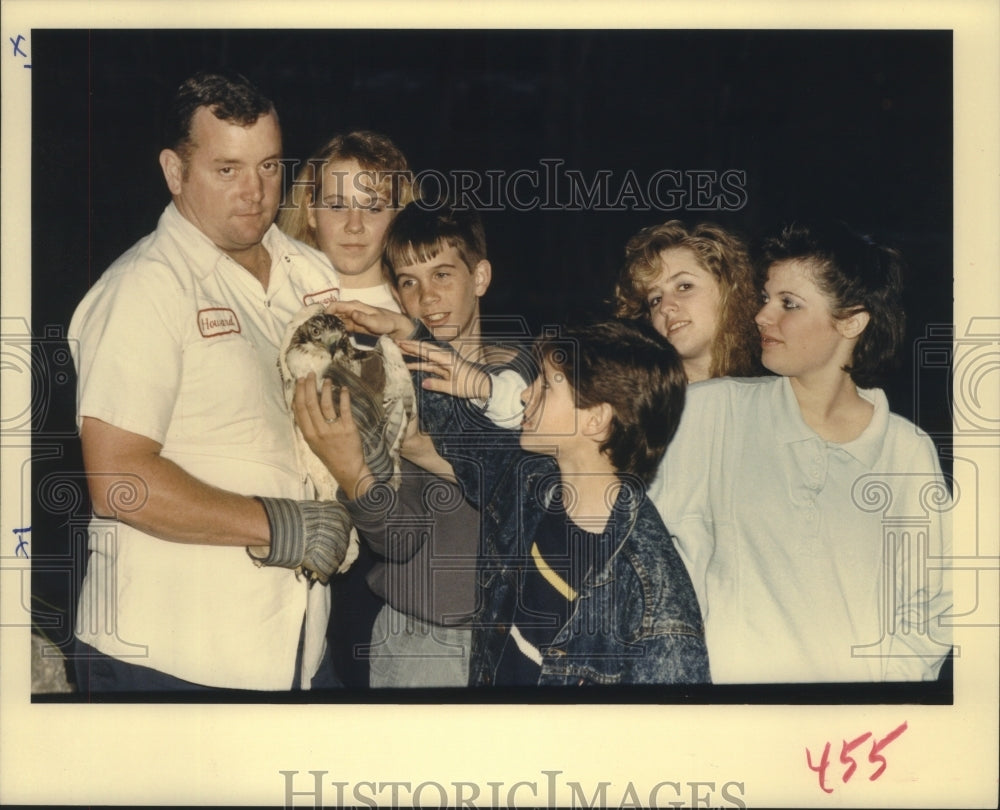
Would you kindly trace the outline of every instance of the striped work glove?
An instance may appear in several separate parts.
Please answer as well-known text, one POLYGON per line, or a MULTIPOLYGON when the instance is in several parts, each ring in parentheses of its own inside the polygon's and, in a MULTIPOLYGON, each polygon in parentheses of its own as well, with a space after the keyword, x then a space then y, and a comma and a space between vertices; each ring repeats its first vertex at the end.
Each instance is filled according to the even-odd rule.
POLYGON ((247 551, 258 565, 291 568, 306 575, 311 583, 318 581, 325 585, 342 563, 347 553, 353 524, 345 507, 337 501, 299 501, 283 498, 259 497, 269 520, 271 542, 266 557, 259 557, 248 547, 247 551))

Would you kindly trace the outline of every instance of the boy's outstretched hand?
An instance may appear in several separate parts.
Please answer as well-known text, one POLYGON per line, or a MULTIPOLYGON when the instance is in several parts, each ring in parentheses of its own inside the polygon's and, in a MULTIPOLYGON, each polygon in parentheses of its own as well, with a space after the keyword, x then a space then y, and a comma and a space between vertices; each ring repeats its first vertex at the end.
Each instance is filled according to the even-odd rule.
POLYGON ((396 340, 405 355, 409 355, 418 359, 407 363, 407 369, 424 372, 431 376, 424 378, 421 385, 425 389, 467 399, 488 400, 492 390, 492 383, 488 373, 481 366, 463 358, 453 350, 438 348, 427 342, 410 340, 396 340))
POLYGON ((348 331, 377 336, 385 334, 394 340, 402 340, 410 337, 414 331, 414 321, 404 314, 363 303, 359 301, 336 301, 329 304, 325 311, 340 318, 348 331))

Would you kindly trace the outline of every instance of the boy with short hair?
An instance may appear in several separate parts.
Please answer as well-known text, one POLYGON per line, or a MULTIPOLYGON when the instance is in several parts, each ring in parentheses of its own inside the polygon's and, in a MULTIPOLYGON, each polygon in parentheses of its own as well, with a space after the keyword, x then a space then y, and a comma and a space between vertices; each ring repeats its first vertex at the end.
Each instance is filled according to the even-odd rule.
MULTIPOLYGON (((346 391, 340 392, 339 412, 334 406, 335 396, 327 382, 318 399, 308 395, 312 382, 300 381, 294 405, 297 421, 312 449, 322 458, 342 488, 343 500, 362 538, 380 559, 367 577, 370 588, 385 601, 372 630, 369 684, 374 687, 459 686, 467 685, 472 613, 475 607, 475 573, 480 518, 455 485, 404 461, 400 489, 391 499, 374 482, 364 462, 346 391)), ((447 206, 425 209, 412 204, 401 211, 388 230, 383 260, 407 316, 349 300, 327 310, 343 319, 350 328, 405 337, 413 332, 415 318, 435 337, 472 362, 491 365, 512 360, 517 353, 509 348, 484 344, 481 331, 479 301, 492 279, 481 220, 474 211, 460 211, 447 206)), ((504 408, 519 408, 515 389, 504 408)), ((333 621, 351 621, 343 613, 333 621)))
MULTIPOLYGON (((437 431, 433 442, 483 516, 484 528, 479 573, 481 607, 476 616, 470 685, 611 685, 709 682, 710 676, 700 611, 691 581, 666 528, 645 493, 679 421, 685 396, 685 374, 675 350, 649 326, 612 321, 541 338, 534 348, 540 371, 522 395, 525 411, 516 447, 500 432, 492 442, 469 441, 451 428, 456 401, 424 388, 419 405, 422 424, 437 431)), ((438 377, 435 389, 463 396, 483 390, 485 371, 425 342, 402 341, 403 350, 421 358, 410 367, 438 377)))

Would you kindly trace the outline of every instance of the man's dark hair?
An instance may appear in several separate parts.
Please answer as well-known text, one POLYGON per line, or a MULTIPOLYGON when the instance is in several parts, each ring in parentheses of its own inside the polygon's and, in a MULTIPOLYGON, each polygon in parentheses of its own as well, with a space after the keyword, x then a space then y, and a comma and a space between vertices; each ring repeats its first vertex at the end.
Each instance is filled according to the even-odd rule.
POLYGON ((200 71, 180 84, 174 96, 168 112, 164 135, 164 144, 186 160, 191 146, 191 126, 193 117, 198 107, 207 107, 218 119, 243 126, 252 126, 261 115, 276 114, 273 103, 266 97, 245 77, 238 73, 227 71, 200 71))

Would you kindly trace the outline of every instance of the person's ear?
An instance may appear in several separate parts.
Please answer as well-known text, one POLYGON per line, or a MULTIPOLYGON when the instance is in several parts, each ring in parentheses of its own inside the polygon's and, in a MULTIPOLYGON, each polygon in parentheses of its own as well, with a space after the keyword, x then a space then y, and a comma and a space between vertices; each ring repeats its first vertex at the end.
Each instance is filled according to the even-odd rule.
POLYGON ((317 223, 313 199, 313 194, 312 190, 305 190, 304 201, 306 209, 308 226, 314 233, 317 229, 317 223))
POLYGON ((166 148, 161 151, 159 158, 159 162, 161 166, 167 186, 172 195, 177 196, 181 194, 184 171, 184 165, 183 160, 179 154, 172 149, 166 148))
POLYGON ((867 326, 870 320, 870 313, 865 310, 859 310, 845 318, 839 319, 836 322, 837 328, 841 335, 848 339, 854 339, 859 337, 867 326))
POLYGON ((612 420, 614 413, 612 406, 608 403, 601 403, 582 410, 581 414, 583 435, 591 438, 598 442, 603 442, 610 433, 612 420))
POLYGON ((480 260, 472 270, 475 293, 477 297, 482 297, 486 292, 491 282, 492 276, 492 269, 489 260, 480 260))

